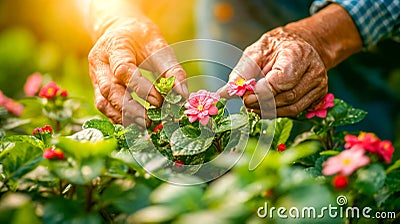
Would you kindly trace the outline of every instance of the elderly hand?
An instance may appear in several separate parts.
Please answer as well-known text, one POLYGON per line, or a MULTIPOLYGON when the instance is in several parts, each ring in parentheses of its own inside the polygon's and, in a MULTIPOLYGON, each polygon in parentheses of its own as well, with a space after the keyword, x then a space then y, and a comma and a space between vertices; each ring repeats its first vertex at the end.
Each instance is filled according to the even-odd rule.
MULTIPOLYGON (((336 4, 332 4, 313 16, 275 29, 266 33, 257 41, 245 50, 241 59, 231 73, 229 80, 234 81, 240 76, 245 79, 260 78, 253 93, 246 94, 243 98, 246 107, 260 113, 270 110, 272 95, 275 100, 277 116, 295 116, 304 110, 317 103, 325 96, 328 90, 327 81, 327 70, 362 48, 362 42, 358 32, 351 18, 343 8, 336 4)), ((227 97, 227 87, 223 87, 219 92, 223 97, 227 97)))
MULTIPOLYGON (((178 63, 172 50, 162 36, 157 26, 147 18, 139 13, 134 17, 125 16, 117 17, 110 16, 111 19, 98 20, 101 26, 95 23, 94 27, 102 27, 97 30, 98 34, 97 40, 89 55, 89 63, 90 75, 95 91, 95 101, 97 108, 114 122, 126 125, 133 123, 133 122, 143 126, 148 125, 148 120, 145 109, 136 101, 132 99, 130 93, 133 92, 150 104, 158 107, 162 105, 162 96, 159 94, 150 81, 143 77, 138 68, 138 66, 145 62, 141 68, 162 74, 163 77, 175 76, 175 91, 184 96, 188 95, 188 92, 185 81, 186 73, 178 63), (150 56, 158 51, 158 53, 151 57, 150 56)), ((103 11, 108 10, 105 6, 103 11)))

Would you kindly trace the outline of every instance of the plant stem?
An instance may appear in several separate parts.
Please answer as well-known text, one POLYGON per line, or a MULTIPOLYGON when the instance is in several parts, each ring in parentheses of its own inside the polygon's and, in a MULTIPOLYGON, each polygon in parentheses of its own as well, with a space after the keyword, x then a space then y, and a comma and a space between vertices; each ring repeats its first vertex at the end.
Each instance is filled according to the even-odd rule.
POLYGON ((92 208, 93 200, 93 194, 94 186, 93 188, 92 184, 88 184, 86 188, 87 188, 86 205, 85 210, 88 212, 90 212, 92 208))

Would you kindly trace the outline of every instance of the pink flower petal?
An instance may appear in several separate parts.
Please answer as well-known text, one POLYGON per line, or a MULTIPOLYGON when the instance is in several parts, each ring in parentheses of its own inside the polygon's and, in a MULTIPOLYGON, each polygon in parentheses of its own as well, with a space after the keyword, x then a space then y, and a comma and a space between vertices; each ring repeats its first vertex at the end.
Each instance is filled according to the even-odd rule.
POLYGON ((24 86, 24 92, 26 96, 35 96, 36 94, 39 90, 42 83, 42 75, 39 73, 34 73, 28 77, 26 82, 24 86))
POLYGON ((206 125, 208 124, 209 120, 209 116, 207 116, 199 120, 200 123, 205 126, 206 125))
POLYGON ((194 122, 197 120, 197 116, 189 116, 189 122, 193 123, 194 122))
POLYGON ((218 108, 216 106, 212 105, 209 109, 208 111, 209 115, 214 115, 218 114, 218 108))
POLYGON ((315 115, 320 118, 325 118, 327 115, 327 111, 325 108, 324 110, 320 110, 315 112, 315 115))
POLYGON ((310 111, 305 114, 307 115, 305 115, 307 119, 311 119, 312 118, 316 115, 313 111, 310 111))

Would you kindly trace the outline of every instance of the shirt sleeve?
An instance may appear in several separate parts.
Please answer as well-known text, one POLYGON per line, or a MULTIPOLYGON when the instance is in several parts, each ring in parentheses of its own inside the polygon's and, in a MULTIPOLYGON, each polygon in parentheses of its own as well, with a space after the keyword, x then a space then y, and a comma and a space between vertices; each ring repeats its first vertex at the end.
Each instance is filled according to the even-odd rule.
POLYGON ((311 6, 310 11, 312 15, 319 10, 331 3, 335 3, 339 4, 346 9, 351 16, 357 27, 363 41, 364 47, 367 47, 373 45, 381 39, 390 37, 398 41, 400 40, 400 0, 315 0, 311 6))

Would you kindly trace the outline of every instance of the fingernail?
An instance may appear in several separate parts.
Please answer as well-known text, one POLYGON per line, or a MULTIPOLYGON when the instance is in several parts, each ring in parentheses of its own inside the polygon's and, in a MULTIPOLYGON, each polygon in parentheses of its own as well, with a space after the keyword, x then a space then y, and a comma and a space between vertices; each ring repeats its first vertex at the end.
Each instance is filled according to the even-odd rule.
POLYGON ((187 85, 181 85, 180 88, 181 93, 183 97, 188 98, 189 92, 188 94, 188 90, 186 86, 187 85))

